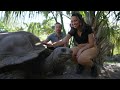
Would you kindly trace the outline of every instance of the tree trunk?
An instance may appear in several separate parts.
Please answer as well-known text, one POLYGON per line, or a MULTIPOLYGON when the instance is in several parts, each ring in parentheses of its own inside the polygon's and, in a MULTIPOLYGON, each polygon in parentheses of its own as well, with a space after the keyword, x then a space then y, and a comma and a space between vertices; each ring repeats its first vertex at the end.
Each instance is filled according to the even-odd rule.
POLYGON ((66 31, 65 31, 63 19, 62 15, 62 11, 58 12, 60 13, 60 17, 62 26, 63 31, 65 34, 66 36, 66 31))
POLYGON ((55 18, 56 23, 57 21, 57 15, 55 16, 53 11, 50 12, 52 13, 54 20, 55 18))
POLYGON ((86 19, 86 23, 90 25, 91 25, 91 26, 93 30, 96 42, 96 44, 98 51, 96 59, 95 57, 95 61, 97 61, 97 64, 101 65, 99 66, 103 66, 104 61, 103 58, 106 54, 108 50, 109 52, 109 45, 110 43, 108 38, 107 37, 107 33, 105 32, 107 27, 106 24, 105 20, 104 22, 105 19, 101 19, 100 21, 100 16, 103 17, 101 16, 105 13, 104 12, 100 13, 102 12, 97 11, 97 13, 95 16, 95 11, 85 11, 86 19))

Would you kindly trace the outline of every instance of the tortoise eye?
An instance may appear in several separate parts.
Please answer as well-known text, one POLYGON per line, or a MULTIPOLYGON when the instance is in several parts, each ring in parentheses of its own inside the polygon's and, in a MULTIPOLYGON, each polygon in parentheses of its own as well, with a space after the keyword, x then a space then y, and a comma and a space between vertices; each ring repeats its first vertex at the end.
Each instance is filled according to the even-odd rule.
POLYGON ((66 52, 66 49, 64 48, 61 49, 62 52, 66 52))
POLYGON ((71 53, 73 53, 72 49, 70 52, 71 53))

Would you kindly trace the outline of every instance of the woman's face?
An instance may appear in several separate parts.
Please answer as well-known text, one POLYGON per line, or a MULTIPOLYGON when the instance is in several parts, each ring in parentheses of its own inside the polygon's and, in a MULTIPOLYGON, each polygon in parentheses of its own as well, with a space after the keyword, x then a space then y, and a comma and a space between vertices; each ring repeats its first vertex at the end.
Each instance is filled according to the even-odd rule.
POLYGON ((72 27, 76 28, 76 29, 80 27, 80 22, 78 17, 74 16, 73 17, 72 15, 71 20, 72 27))

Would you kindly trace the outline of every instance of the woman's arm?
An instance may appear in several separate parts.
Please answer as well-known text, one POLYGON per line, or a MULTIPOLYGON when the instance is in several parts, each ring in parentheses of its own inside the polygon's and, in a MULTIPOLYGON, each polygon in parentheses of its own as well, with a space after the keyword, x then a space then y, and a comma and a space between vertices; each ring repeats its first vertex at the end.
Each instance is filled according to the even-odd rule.
POLYGON ((77 59, 81 53, 85 50, 90 48, 94 46, 94 40, 93 33, 92 33, 88 35, 88 43, 84 44, 80 44, 81 47, 77 54, 77 59))
POLYGON ((93 33, 92 33, 88 35, 88 43, 87 44, 80 45, 79 47, 82 47, 81 50, 81 52, 94 46, 94 36, 93 36, 93 33), (83 47, 82 47, 83 46, 83 47))
POLYGON ((81 48, 80 49, 88 44, 89 43, 84 43, 86 44, 77 44, 77 47, 81 48))

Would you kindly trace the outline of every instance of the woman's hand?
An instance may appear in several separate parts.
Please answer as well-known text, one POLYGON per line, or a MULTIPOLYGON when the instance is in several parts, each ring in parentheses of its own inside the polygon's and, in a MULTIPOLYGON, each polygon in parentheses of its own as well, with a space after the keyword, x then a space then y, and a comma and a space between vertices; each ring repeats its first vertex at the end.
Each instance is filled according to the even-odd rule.
POLYGON ((47 46, 48 47, 53 47, 53 44, 51 43, 45 42, 41 42, 41 44, 43 44, 47 46))
POLYGON ((46 47, 53 47, 53 45, 54 44, 50 43, 45 44, 48 46, 46 47))

